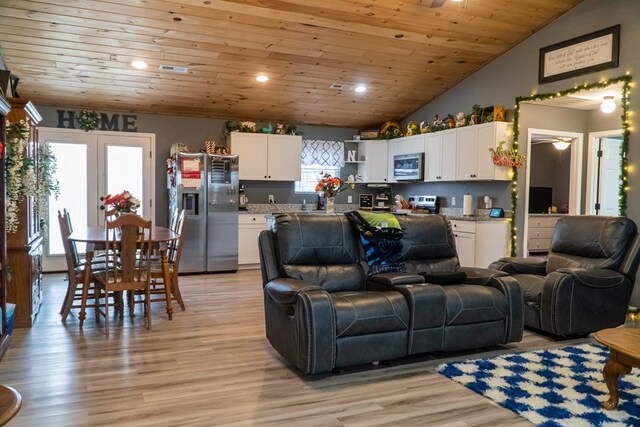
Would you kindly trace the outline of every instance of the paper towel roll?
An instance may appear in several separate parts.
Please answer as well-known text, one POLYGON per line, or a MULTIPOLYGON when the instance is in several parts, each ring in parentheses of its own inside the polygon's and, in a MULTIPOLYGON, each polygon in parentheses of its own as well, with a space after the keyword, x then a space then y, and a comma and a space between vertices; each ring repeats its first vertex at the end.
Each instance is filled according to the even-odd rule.
POLYGON ((463 200, 463 215, 467 216, 471 216, 474 214, 473 203, 473 197, 470 195, 464 195, 463 200))

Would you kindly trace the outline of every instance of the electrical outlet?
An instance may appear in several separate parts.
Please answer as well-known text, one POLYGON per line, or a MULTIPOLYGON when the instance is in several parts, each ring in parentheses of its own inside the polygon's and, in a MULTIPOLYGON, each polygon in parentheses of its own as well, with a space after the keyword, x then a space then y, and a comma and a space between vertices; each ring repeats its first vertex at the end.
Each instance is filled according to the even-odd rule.
POLYGON ((452 206, 455 206, 456 204, 456 199, 457 198, 453 197, 452 196, 451 201, 452 206))
POLYGON ((353 203, 353 198, 350 194, 347 198, 347 202, 349 203, 353 203))
POLYGON ((275 202, 275 200, 274 195, 270 194, 268 196, 268 200, 270 204, 274 204, 275 202))

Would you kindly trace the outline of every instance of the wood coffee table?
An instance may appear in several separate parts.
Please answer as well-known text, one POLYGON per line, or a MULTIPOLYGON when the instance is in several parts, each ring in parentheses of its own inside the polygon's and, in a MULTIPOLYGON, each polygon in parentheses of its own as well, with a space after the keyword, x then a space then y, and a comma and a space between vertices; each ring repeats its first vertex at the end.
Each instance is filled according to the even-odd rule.
POLYGON ((630 373, 632 367, 640 367, 640 329, 634 328, 613 328, 599 331, 594 335, 595 340, 606 346, 610 349, 610 355, 603 369, 603 375, 610 394, 608 401, 601 402, 601 406, 608 410, 615 409, 619 403, 618 377, 630 373))

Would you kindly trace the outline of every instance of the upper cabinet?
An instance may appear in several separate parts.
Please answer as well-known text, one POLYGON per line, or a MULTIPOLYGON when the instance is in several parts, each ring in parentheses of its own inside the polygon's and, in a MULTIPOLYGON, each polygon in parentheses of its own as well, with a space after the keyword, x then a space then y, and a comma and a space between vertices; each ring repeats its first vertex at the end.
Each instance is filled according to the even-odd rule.
POLYGON ((456 128, 448 130, 426 134, 425 145, 425 181, 429 182, 444 181, 454 181, 456 177, 457 132, 456 128))
POLYGON ((302 143, 301 136, 236 132, 232 132, 229 137, 229 144, 232 153, 239 155, 239 179, 244 180, 298 181, 301 177, 301 149, 302 143))
POLYGON ((506 122, 493 122, 479 125, 457 128, 457 163, 456 180, 510 180, 510 168, 494 165, 490 153, 489 149, 498 147, 500 141, 505 140, 511 143, 509 135, 511 128, 511 124, 506 122))
POLYGON ((362 181, 366 183, 383 183, 388 182, 388 142, 385 140, 370 140, 359 143, 359 153, 360 157, 364 157, 365 162, 358 165, 358 174, 362 177, 362 181))
POLYGON ((500 141, 506 141, 511 145, 511 122, 492 122, 483 124, 449 129, 441 131, 388 140, 368 140, 359 142, 357 153, 358 172, 365 183, 375 183, 396 182, 393 177, 394 165, 394 156, 404 154, 425 153, 424 166, 424 181, 431 182, 482 180, 510 180, 510 168, 494 165, 489 149, 499 147, 500 141))

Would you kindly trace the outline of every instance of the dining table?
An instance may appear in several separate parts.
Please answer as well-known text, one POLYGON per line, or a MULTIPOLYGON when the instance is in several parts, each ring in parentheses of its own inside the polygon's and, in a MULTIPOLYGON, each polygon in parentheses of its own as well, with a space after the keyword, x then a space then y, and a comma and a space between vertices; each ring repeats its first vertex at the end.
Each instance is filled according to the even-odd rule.
MULTIPOLYGON (((83 229, 74 230, 70 235, 68 240, 77 244, 82 243, 86 244, 81 310, 79 316, 80 328, 82 328, 86 314, 86 303, 92 278, 91 264, 95 251, 104 250, 106 242, 106 228, 103 226, 88 226, 83 229)), ((151 244, 153 248, 158 250, 160 254, 161 268, 164 285, 166 304, 166 309, 169 320, 172 320, 173 309, 172 306, 172 292, 170 267, 167 252, 168 246, 170 242, 178 240, 180 236, 168 227, 158 226, 151 227, 151 244)), ((145 231, 144 240, 147 240, 147 231, 145 231)), ((119 233, 116 233, 115 241, 118 240, 119 233)))

